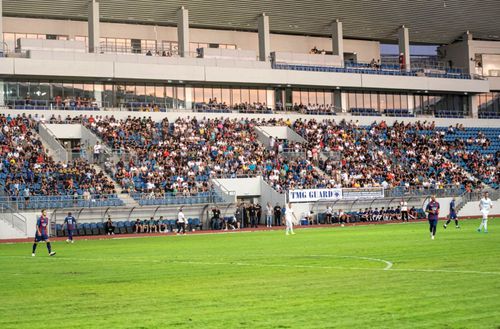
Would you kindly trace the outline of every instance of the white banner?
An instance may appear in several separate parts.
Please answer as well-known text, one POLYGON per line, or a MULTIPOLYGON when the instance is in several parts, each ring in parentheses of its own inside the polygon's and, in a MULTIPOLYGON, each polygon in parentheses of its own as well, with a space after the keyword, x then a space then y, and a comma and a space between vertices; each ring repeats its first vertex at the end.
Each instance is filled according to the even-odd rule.
POLYGON ((345 189, 335 188, 330 189, 311 189, 293 190, 289 190, 288 195, 288 202, 312 202, 320 200, 328 201, 347 200, 362 200, 371 199, 384 198, 384 188, 367 188, 357 189, 349 188, 345 189))
POLYGON ((342 189, 342 196, 343 200, 364 200, 369 199, 384 198, 384 189, 382 188, 372 188, 352 189, 348 188, 346 189, 342 189))
POLYGON ((342 189, 338 188, 334 188, 330 189, 311 189, 293 190, 289 190, 288 197, 288 202, 308 202, 321 200, 334 201, 342 199, 342 189))

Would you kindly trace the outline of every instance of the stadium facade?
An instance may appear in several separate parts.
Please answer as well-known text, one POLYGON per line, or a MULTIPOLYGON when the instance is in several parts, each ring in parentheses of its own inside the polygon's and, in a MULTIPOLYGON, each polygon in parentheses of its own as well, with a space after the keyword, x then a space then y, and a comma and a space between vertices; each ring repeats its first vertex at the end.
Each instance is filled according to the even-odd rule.
MULTIPOLYGON (((500 112, 500 31, 496 22, 500 9, 494 1, 483 1, 477 5, 469 1, 441 2, 364 1, 362 6, 345 1, 323 2, 303 1, 290 6, 284 1, 261 2, 257 1, 54 1, 0 0, 2 10, 0 35, 3 47, 0 63, 0 113, 13 117, 20 114, 37 115, 37 132, 55 160, 67 163, 72 160, 72 147, 84 141, 91 146, 108 138, 87 119, 92 116, 106 115, 125 120, 131 116, 152 117, 149 128, 168 131, 162 137, 160 133, 143 138, 155 146, 165 138, 178 137, 174 125, 162 127, 162 119, 174 122, 179 116, 183 125, 192 117, 281 120, 290 119, 292 124, 272 127, 253 127, 253 123, 245 123, 263 153, 271 136, 298 144, 308 142, 294 124, 305 118, 359 120, 348 124, 353 140, 360 135, 359 126, 368 126, 375 120, 392 124, 397 121, 413 122, 410 130, 420 127, 418 121, 436 121, 438 128, 425 126, 418 140, 434 129, 446 136, 448 125, 463 125, 460 138, 486 140, 482 146, 472 145, 466 150, 489 165, 486 175, 464 161, 449 160, 443 165, 446 170, 456 161, 464 181, 474 175, 498 190, 498 173, 491 174, 491 167, 498 167, 500 112), (436 47, 434 55, 418 53, 420 45, 436 47), (388 44, 398 49, 389 57, 381 51, 388 44), (76 118, 70 127, 66 116, 76 118)), ((6 236, 26 236, 41 207, 51 208, 51 221, 56 224, 67 209, 77 209, 79 219, 98 222, 108 215, 129 220, 136 215, 143 217, 156 216, 161 206, 173 213, 179 204, 187 204, 186 214, 208 223, 208 205, 218 203, 228 215, 234 210, 236 198, 253 198, 262 204, 286 201, 284 191, 272 187, 262 177, 246 177, 247 181, 199 174, 200 182, 210 180, 215 189, 191 198, 149 198, 137 191, 103 199, 85 199, 81 188, 75 195, 59 195, 52 200, 33 194, 22 202, 18 181, 2 185, 8 215, 1 217, 14 227, 6 236)), ((337 207, 396 205, 401 195, 387 193, 379 186, 374 190, 367 190, 363 202, 344 199, 337 207)), ((328 203, 317 199, 314 204, 297 204, 299 211, 323 211, 328 203)), ((317 195, 357 195, 352 190, 319 191, 317 195)), ((410 197, 411 206, 421 206, 427 195, 417 194, 410 197)), ((470 186, 444 192, 442 197, 461 196, 470 186)), ((323 160, 337 166, 340 155, 325 152, 323 160)), ((109 145, 109 157, 118 162, 124 157, 109 145)), ((444 147, 456 147, 447 136, 437 140, 444 147)), ((474 209, 468 208, 469 194, 459 202, 471 215, 474 209)), ((18 173, 9 169, 1 179, 7 181, 18 173)), ((40 193, 40 187, 28 186, 29 193, 40 193)), ((327 165, 319 170, 307 168, 313 174, 330 169, 327 165)), ((92 171, 91 158, 82 167, 92 171)), ((119 182, 114 171, 109 181, 119 182)), ((312 150, 300 149, 300 157, 312 150)), ((36 125, 30 118, 26 125, 36 125)))
POLYGON ((360 9, 337 1, 325 7, 328 13, 320 14, 316 3, 306 1, 300 14, 284 9, 277 1, 261 12, 255 11, 263 6, 255 1, 245 1, 224 8, 219 1, 206 7, 206 1, 185 2, 182 10, 177 2, 89 1, 4 1, 2 24, 5 57, 0 71, 3 81, 3 104, 28 98, 49 103, 56 97, 81 97, 95 99, 99 105, 107 107, 123 107, 128 104, 155 103, 162 109, 191 109, 214 98, 227 104, 260 102, 274 108, 278 106, 289 108, 296 104, 332 104, 338 111, 349 112, 353 109, 381 112, 399 110, 406 114, 469 117, 494 117, 499 115, 500 65, 500 44, 494 20, 484 16, 492 15, 499 10, 492 2, 485 2, 472 11, 468 1, 460 1, 460 5, 441 4, 432 10, 420 0, 406 7, 399 4, 373 5, 364 19, 360 19, 360 9), (411 44, 429 44, 439 46, 438 55, 424 60, 411 55, 411 44), (380 54, 381 43, 398 43, 403 59, 398 62, 385 61, 380 54), (406 19, 380 18, 378 11, 402 10, 406 19), (469 8, 474 14, 470 14, 463 8, 469 8))

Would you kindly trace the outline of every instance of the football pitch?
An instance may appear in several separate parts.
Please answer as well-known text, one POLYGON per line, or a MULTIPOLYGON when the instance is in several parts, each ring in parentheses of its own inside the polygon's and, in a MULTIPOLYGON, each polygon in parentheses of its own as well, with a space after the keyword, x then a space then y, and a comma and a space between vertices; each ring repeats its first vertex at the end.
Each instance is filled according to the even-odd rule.
POLYGON ((441 220, 435 241, 429 238, 427 223, 418 223, 308 229, 298 229, 295 236, 285 236, 284 231, 264 231, 247 233, 149 237, 125 239, 81 240, 71 245, 64 242, 53 242, 56 257, 48 257, 44 243, 39 245, 36 257, 31 257, 31 243, 0 244, 0 328, 306 328, 500 328, 500 221, 489 220, 489 234, 475 232, 479 220, 462 221, 460 230, 451 225, 444 231, 441 220))

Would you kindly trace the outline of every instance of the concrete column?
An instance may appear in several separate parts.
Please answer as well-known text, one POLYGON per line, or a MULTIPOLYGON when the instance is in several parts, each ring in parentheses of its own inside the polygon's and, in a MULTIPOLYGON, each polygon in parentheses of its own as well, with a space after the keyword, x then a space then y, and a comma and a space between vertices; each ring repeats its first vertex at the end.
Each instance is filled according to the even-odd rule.
POLYGON ((4 48, 3 41, 4 43, 3 32, 3 0, 0 0, 0 44, 2 49, 4 48))
POLYGON ((267 61, 271 51, 270 48, 270 36, 269 21, 269 17, 264 13, 258 17, 258 28, 259 50, 259 61, 267 61))
POLYGON ((350 110, 347 107, 347 93, 345 92, 341 92, 341 102, 342 112, 344 113, 346 113, 350 110))
POLYGON ((470 114, 472 118, 478 118, 479 97, 476 93, 475 95, 470 95, 469 98, 470 114))
POLYGON ((405 70, 409 71, 411 70, 410 55, 410 46, 409 33, 409 29, 403 25, 398 30, 399 52, 403 54, 405 70))
POLYGON ((332 54, 340 57, 342 68, 344 65, 344 57, 343 36, 343 28, 342 24, 339 20, 335 20, 332 24, 331 28, 332 32, 332 54))
POLYGON ((471 41, 473 41, 473 35, 470 31, 466 31, 463 36, 464 48, 466 53, 465 56, 467 56, 467 61, 469 65, 464 69, 469 71, 466 73, 473 74, 482 74, 482 69, 478 73, 476 67, 475 54, 473 50, 472 52, 471 41))
POLYGON ((89 52, 93 53, 99 51, 100 35, 100 17, 99 4, 96 0, 92 0, 89 2, 88 23, 88 44, 89 52))
POLYGON ((177 15, 177 23, 178 45, 178 50, 179 56, 184 57, 189 57, 190 46, 189 31, 189 19, 188 10, 183 7, 178 8, 177 15))

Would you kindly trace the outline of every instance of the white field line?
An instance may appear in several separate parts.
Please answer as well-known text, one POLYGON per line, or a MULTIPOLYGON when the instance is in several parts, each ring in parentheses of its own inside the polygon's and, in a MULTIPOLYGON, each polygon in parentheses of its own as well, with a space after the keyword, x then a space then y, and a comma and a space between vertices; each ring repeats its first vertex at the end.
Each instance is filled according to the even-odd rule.
MULTIPOLYGON (((372 261, 382 262, 387 265, 383 268, 346 267, 338 266, 306 265, 294 264, 270 264, 258 263, 222 261, 199 261, 159 259, 147 260, 148 259, 115 258, 57 258, 57 256, 49 259, 56 261, 68 261, 72 262, 79 261, 85 261, 117 262, 155 263, 170 263, 196 265, 209 266, 218 266, 222 265, 227 266, 264 267, 285 268, 297 268, 320 269, 352 270, 373 271, 385 271, 389 272, 394 271, 433 273, 447 273, 470 274, 495 275, 500 275, 500 272, 490 271, 464 270, 432 269, 404 269, 392 268, 393 264, 392 262, 380 259, 359 256, 329 255, 308 255, 311 257, 322 257, 343 258, 360 259, 372 261)), ((34 258, 29 256, 0 256, 0 258, 23 259, 29 259, 34 258)), ((286 257, 297 257, 297 255, 279 255, 286 257)))

